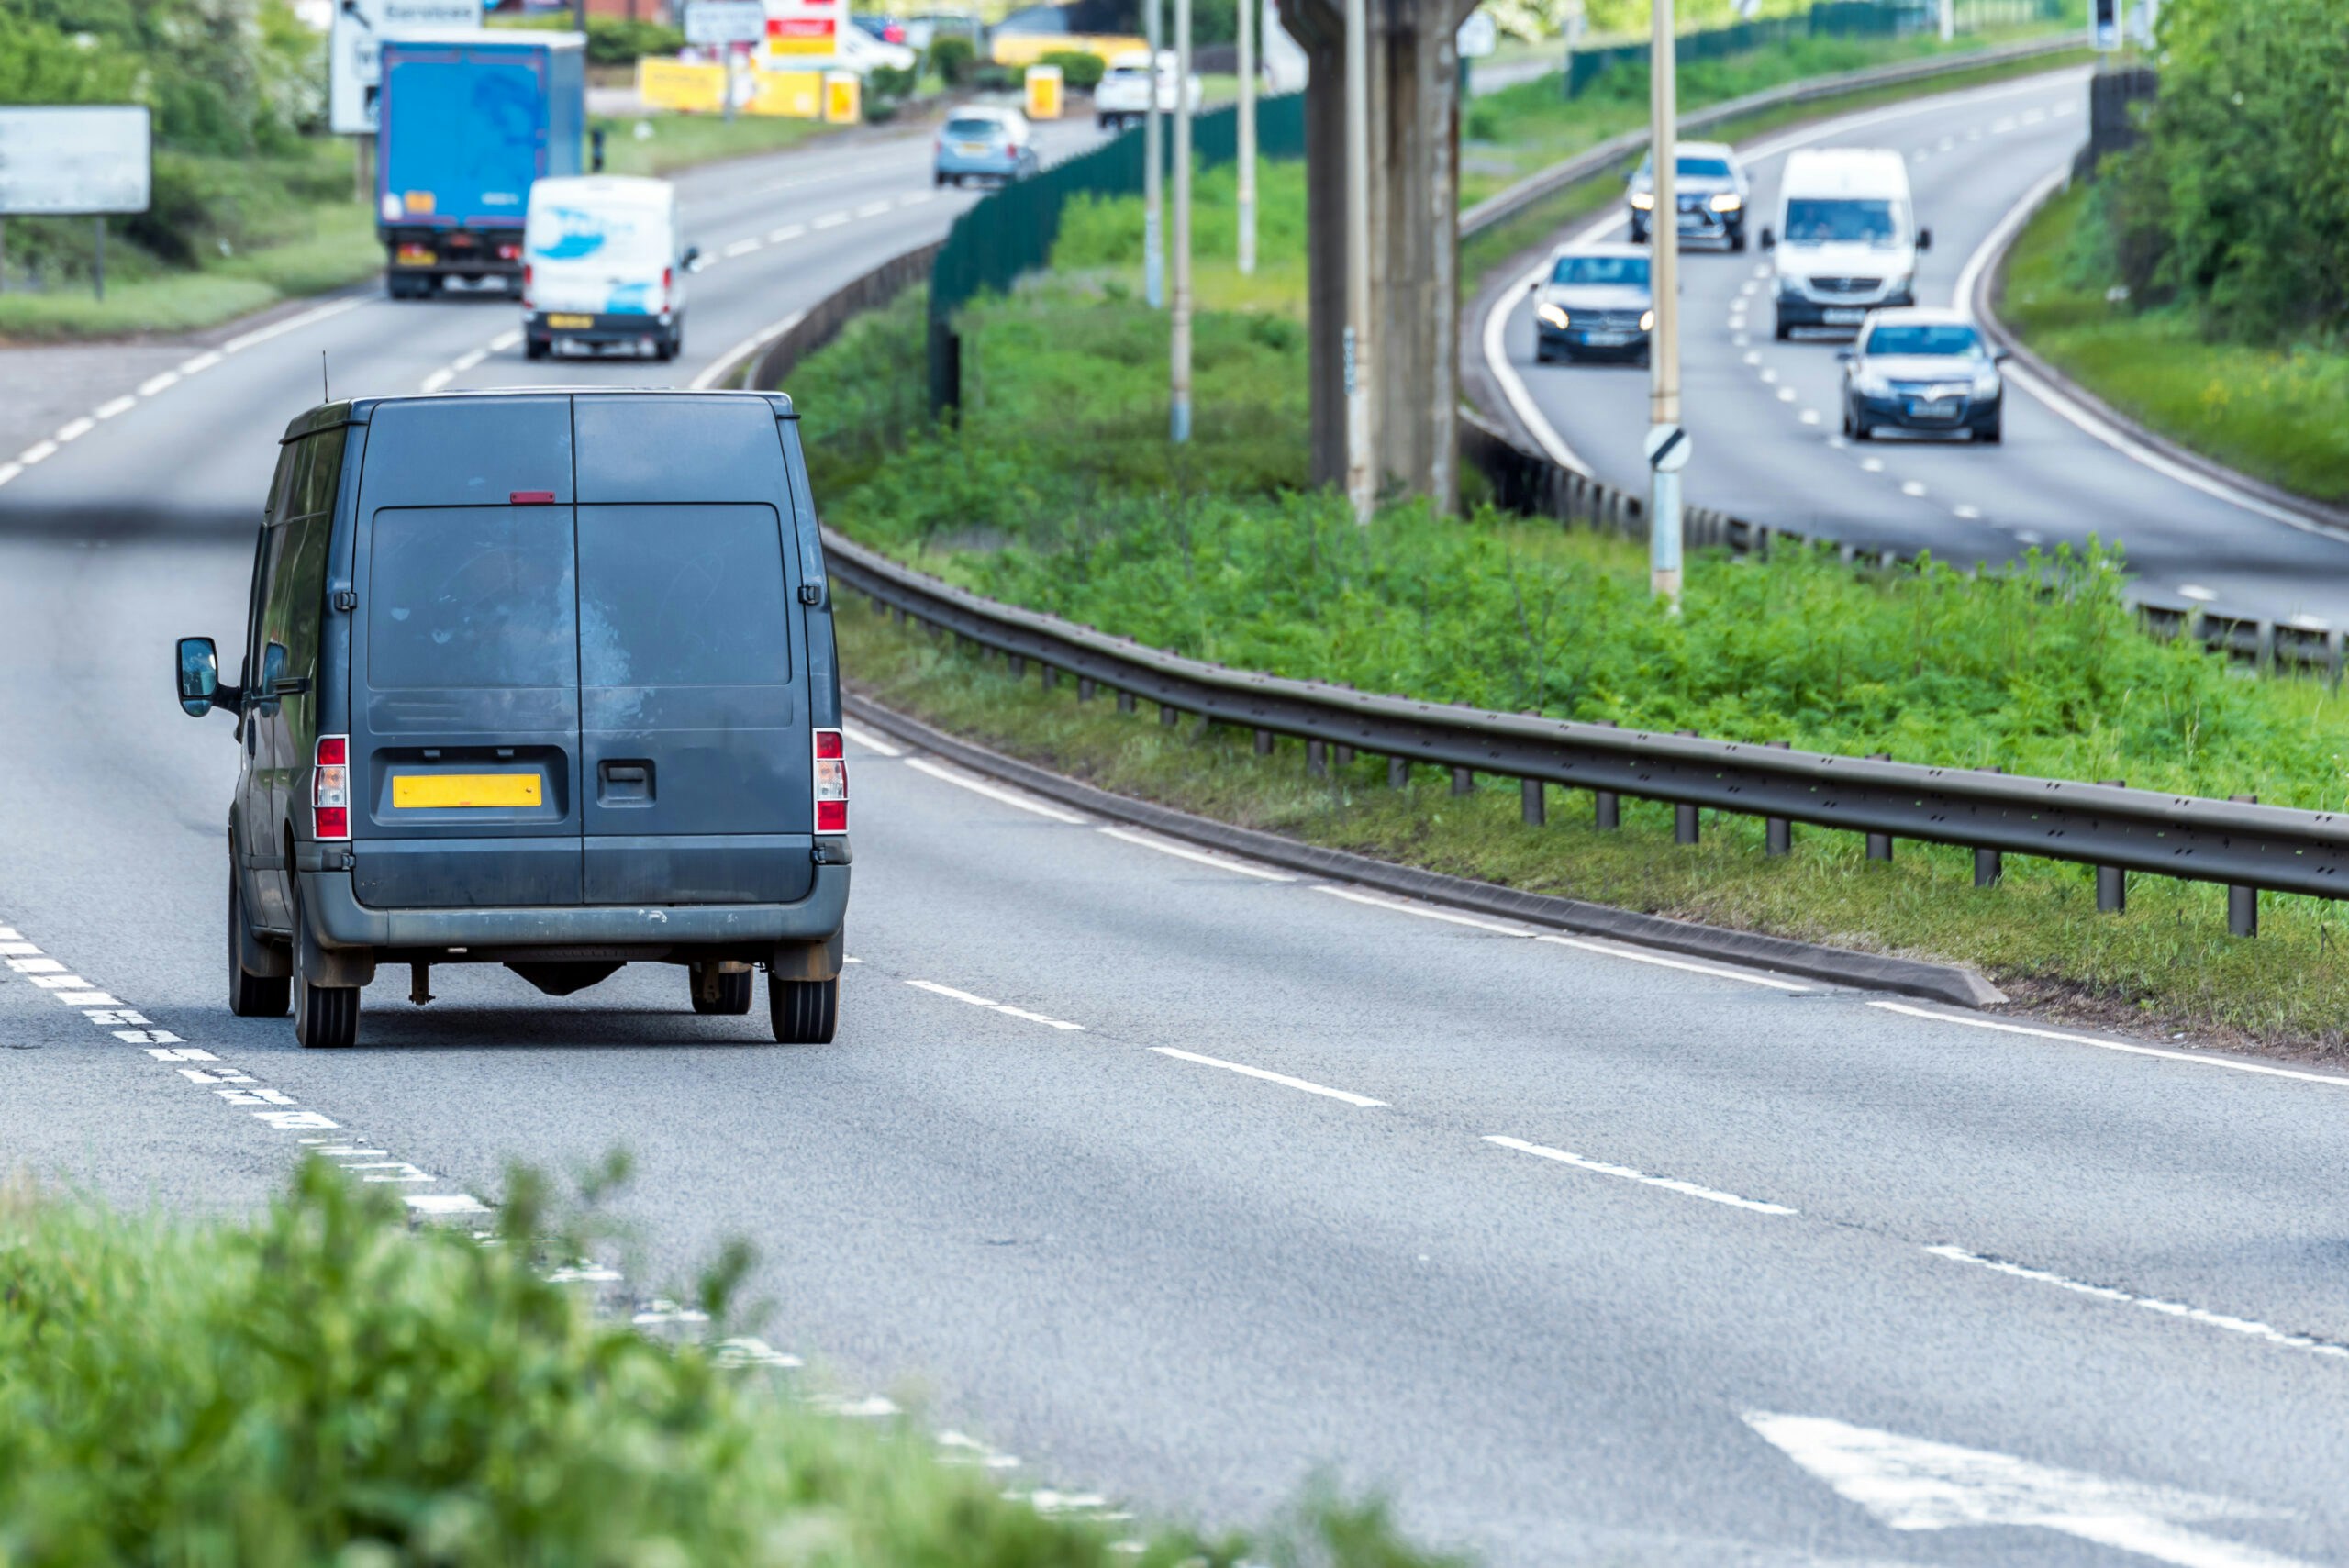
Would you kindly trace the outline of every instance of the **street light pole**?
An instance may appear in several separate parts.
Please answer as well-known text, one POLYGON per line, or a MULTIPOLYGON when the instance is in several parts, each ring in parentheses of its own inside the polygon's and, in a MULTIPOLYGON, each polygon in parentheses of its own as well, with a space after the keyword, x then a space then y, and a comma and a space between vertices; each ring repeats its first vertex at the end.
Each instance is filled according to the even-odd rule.
POLYGON ((1192 421, 1192 285, 1191 281, 1192 112, 1187 90, 1193 63, 1192 0, 1174 0, 1176 56, 1176 83, 1173 156, 1173 285, 1171 423, 1170 437, 1176 444, 1189 441, 1192 421))
POLYGON ((1142 0, 1149 63, 1148 106, 1145 116, 1145 299, 1151 308, 1161 308, 1165 304, 1162 235, 1162 130, 1159 100, 1161 78, 1159 61, 1161 40, 1160 15, 1162 0, 1142 0))
POLYGON ((1238 109, 1237 265, 1241 275, 1253 274, 1256 260, 1256 72, 1254 59, 1254 0, 1237 0, 1237 66, 1240 78, 1238 109))
POLYGON ((1650 449, 1652 466, 1650 514, 1652 594, 1665 600, 1672 613, 1678 613, 1682 590, 1682 517, 1678 462, 1657 460, 1672 449, 1661 432, 1676 431, 1681 418, 1677 264, 1676 125, 1675 28, 1672 0, 1653 0, 1651 47, 1653 206, 1650 224, 1653 325, 1651 340, 1652 393, 1650 449))
POLYGON ((1954 41, 1955 29, 1954 14, 1954 0, 1941 0, 1939 18, 1940 39, 1944 45, 1954 41))
POLYGON ((1375 495, 1371 444, 1370 381, 1375 370, 1371 350, 1368 80, 1366 0, 1345 0, 1346 322, 1343 343, 1347 453, 1347 493, 1358 523, 1370 521, 1375 495))

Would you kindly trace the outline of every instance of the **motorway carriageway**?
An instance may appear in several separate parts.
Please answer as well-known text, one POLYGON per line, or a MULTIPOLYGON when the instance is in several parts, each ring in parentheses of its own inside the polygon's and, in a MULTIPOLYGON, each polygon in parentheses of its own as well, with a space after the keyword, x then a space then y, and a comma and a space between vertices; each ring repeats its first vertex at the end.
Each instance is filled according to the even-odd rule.
MULTIPOLYGON (((1850 336, 1801 330, 1788 342, 1773 340, 1772 257, 1758 247, 1761 226, 1776 226, 1778 181, 1786 153, 1798 147, 1886 147, 1907 158, 1919 224, 1932 230, 1934 247, 1919 259, 1919 304, 1965 306, 1997 234, 2067 168, 2086 135, 2087 75, 2070 71, 1857 113, 1761 139, 1742 148, 1752 181, 1749 251, 1734 255, 1717 244, 1682 247, 1684 422, 1696 445, 1684 482, 1687 503, 1860 545, 1963 562, 2016 561, 2029 549, 2120 541, 2146 596, 2321 628, 2349 625, 2349 541, 2258 499, 2136 461, 2023 390, 2009 366, 2001 447, 1889 431, 1865 444, 1840 435, 1842 367, 1833 356, 1850 336)), ((1635 364, 1535 365, 1530 300, 1521 279, 1500 301, 1506 314, 1468 324, 1474 352, 1485 355, 1517 418, 1553 451, 1614 485, 1646 493, 1641 443, 1648 425, 1648 371, 1635 364)), ((1625 212, 1620 202, 1570 233, 1581 241, 1621 239, 1625 212)))
MULTIPOLYGON (((679 972, 649 966, 558 1001, 499 970, 440 969, 426 1008, 386 970, 351 1053, 303 1053, 285 1020, 236 1020, 223 1006, 223 826, 236 760, 226 722, 185 720, 169 696, 170 639, 206 630, 235 646, 258 501, 276 430, 307 402, 321 343, 351 392, 413 388, 503 330, 497 307, 365 302, 250 346, 87 431, 0 493, 0 1031, 5 1160, 125 1204, 216 1213, 262 1202, 306 1145, 439 1214, 468 1214, 515 1156, 562 1173, 625 1146, 640 1173, 620 1207, 644 1243, 629 1278, 658 1289, 739 1235, 758 1246, 767 1337, 857 1388, 922 1391, 933 1414, 1024 1457, 1027 1475, 1212 1521, 1258 1518, 1324 1464, 1351 1485, 1390 1487, 1411 1530, 1504 1563, 2178 1563, 2260 1568, 2349 1557, 2349 1320, 2341 1171, 2349 1079, 2235 1058, 2157 1050, 1581 940, 1319 884, 1084 818, 860 731, 852 738, 858 865, 839 1042, 789 1051, 766 1042, 763 1018, 696 1018, 679 972)), ((698 280, 691 358, 677 366, 525 362, 506 350, 453 373, 458 384, 697 374, 712 353, 942 225, 916 142, 814 150, 770 161, 772 192, 729 195, 718 245, 887 199, 889 209, 732 258, 698 280)))

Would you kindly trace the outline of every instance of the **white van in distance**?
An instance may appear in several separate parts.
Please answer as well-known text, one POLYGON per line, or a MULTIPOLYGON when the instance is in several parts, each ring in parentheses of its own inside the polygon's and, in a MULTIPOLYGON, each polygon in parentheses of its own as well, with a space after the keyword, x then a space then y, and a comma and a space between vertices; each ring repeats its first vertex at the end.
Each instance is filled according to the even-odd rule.
POLYGON ((596 175, 538 180, 530 188, 525 230, 523 292, 526 357, 544 359, 560 340, 588 346, 632 346, 668 361, 683 347, 686 276, 698 260, 698 250, 681 245, 674 189, 664 180, 596 175))
POLYGON ((1931 246, 1931 231, 1915 228, 1907 167, 1899 153, 1885 150, 1830 149, 1796 150, 1787 156, 1780 181, 1777 225, 1762 230, 1762 246, 1775 251, 1775 338, 1785 341, 1796 327, 1858 328, 1871 308, 1913 306, 1917 255, 1931 246))

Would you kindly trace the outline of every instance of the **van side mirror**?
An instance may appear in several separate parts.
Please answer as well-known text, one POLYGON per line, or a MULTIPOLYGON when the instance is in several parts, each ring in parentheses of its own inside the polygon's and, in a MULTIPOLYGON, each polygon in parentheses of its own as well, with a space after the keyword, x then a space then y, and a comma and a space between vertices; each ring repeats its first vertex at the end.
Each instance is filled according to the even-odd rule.
POLYGON ((689 272, 698 272, 701 268, 702 253, 698 246, 688 246, 684 252, 681 261, 683 269, 689 272))
POLYGON ((1920 252, 1932 250, 1932 230, 1928 228, 1919 229, 1916 243, 1916 250, 1920 252))
POLYGON ((1542 280, 1538 277, 1529 282, 1527 291, 1531 295, 1534 295, 1540 292, 1542 285, 1542 280))
POLYGON ((175 684, 180 706, 189 717, 203 717, 217 706, 233 713, 241 711, 241 693, 236 688, 220 684, 216 644, 208 637, 191 637, 178 639, 175 661, 175 684))
POLYGON ((1776 237, 1772 228, 1765 226, 1760 231, 1759 244, 1764 250, 1775 250, 1776 243, 1776 237))
POLYGON ((1835 357, 1839 361, 1850 362, 1854 360, 1855 356, 1854 350, 1850 348, 1843 348, 1836 350, 1835 357))
POLYGON ((2012 358, 2011 350, 2004 348, 1997 348, 1992 350, 1991 357, 1993 363, 2005 363, 2012 358))

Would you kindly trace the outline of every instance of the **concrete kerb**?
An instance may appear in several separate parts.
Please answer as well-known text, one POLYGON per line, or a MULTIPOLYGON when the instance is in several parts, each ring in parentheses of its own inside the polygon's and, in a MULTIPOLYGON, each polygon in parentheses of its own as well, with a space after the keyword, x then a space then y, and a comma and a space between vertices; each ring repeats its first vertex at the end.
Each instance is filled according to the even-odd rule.
POLYGON ((1966 966, 1857 951, 1754 933, 1726 929, 1433 873, 1221 822, 1098 788, 951 735, 852 693, 844 704, 854 721, 963 767, 1078 810, 1234 855, 1336 881, 1491 916, 1699 958, 1864 989, 1896 993, 1971 1008, 2000 1006, 2008 998, 1979 973, 1966 966))

